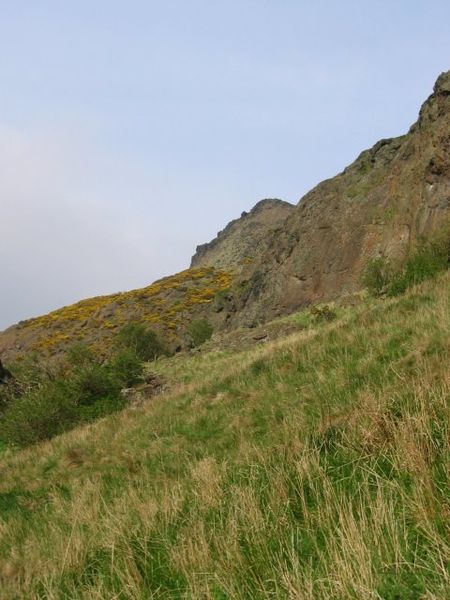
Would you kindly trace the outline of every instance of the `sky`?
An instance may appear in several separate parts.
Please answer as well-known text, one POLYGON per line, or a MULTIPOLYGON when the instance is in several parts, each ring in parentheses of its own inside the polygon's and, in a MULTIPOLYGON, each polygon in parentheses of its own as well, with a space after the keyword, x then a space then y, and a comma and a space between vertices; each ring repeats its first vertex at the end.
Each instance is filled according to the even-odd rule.
POLYGON ((210 240, 231 220, 263 198, 276 197, 295 203, 315 184, 338 173, 362 151, 381 138, 401 135, 416 119, 420 105, 430 93, 439 73, 450 68, 449 0, 314 0, 163 0, 65 0, 0 0, 0 329, 86 297, 145 286, 156 279, 188 267, 196 245, 210 240))

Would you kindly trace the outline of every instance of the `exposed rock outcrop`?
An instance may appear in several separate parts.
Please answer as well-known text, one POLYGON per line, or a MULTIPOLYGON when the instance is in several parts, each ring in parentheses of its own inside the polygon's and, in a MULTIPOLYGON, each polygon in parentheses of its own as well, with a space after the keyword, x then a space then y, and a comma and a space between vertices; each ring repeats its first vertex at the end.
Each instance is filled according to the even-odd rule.
POLYGON ((191 261, 191 267, 198 267, 213 266, 217 268, 237 270, 246 265, 253 262, 255 258, 259 256, 265 248, 267 237, 282 226, 295 207, 287 202, 277 199, 267 199, 259 201, 250 212, 243 212, 241 217, 231 222, 210 242, 197 247, 196 252, 191 261))
POLYGON ((240 288, 247 287, 238 310, 239 319, 263 321, 272 316, 290 312, 302 306, 327 300, 358 289, 362 271, 370 258, 383 255, 396 259, 408 254, 415 245, 420 236, 429 234, 443 223, 450 215, 450 71, 438 77, 433 93, 422 106, 418 120, 406 135, 392 139, 381 140, 370 149, 362 152, 355 162, 334 178, 324 181, 303 197, 291 212, 281 228, 267 237, 263 250, 242 274, 240 288))

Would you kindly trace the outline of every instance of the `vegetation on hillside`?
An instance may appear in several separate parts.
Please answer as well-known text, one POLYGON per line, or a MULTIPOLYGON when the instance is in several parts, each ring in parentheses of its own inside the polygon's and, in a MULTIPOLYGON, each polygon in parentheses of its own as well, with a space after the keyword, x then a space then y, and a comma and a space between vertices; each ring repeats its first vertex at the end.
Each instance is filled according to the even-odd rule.
POLYGON ((125 410, 25 451, 5 450, 0 460, 0 587, 4 598, 235 599, 297 598, 335 600, 447 599, 450 586, 449 474, 450 438, 450 380, 447 366, 450 359, 450 275, 445 274, 400 296, 381 301, 370 299, 354 307, 338 308, 334 320, 312 318, 304 331, 241 353, 214 352, 157 359, 157 371, 172 379, 172 391, 135 410, 125 410))
POLYGON ((21 322, 17 327, 17 334, 22 347, 29 351, 48 355, 64 353, 75 342, 82 342, 94 347, 98 354, 107 355, 111 346, 110 342, 118 332, 131 321, 139 322, 148 327, 157 329, 164 338, 169 346, 185 335, 186 328, 190 321, 196 318, 201 318, 202 310, 213 303, 217 294, 229 288, 232 278, 230 273, 210 267, 187 269, 177 274, 160 280, 145 288, 111 295, 87 299, 73 305, 62 308, 40 317, 21 322))
POLYGON ((116 342, 119 348, 124 348, 130 351, 142 361, 148 361, 153 360, 167 352, 157 334, 153 330, 148 328, 142 323, 130 322, 122 328, 117 337, 116 342))
POLYGON ((403 263, 395 265, 388 259, 382 256, 375 258, 368 263, 364 273, 362 282, 373 296, 383 295, 394 296, 401 294, 414 285, 418 284, 427 279, 435 277, 441 272, 450 268, 450 223, 447 223, 432 236, 422 241, 415 252, 410 255, 403 263))
POLYGON ((187 329, 188 334, 190 337, 193 348, 201 345, 210 339, 213 333, 213 326, 205 319, 196 319, 190 323, 187 329))
POLYGON ((117 337, 118 350, 106 361, 101 360, 89 347, 82 344, 74 345, 65 358, 57 363, 47 364, 38 361, 36 355, 13 366, 15 378, 0 388, 0 443, 25 446, 49 439, 82 423, 88 422, 124 408, 127 402, 120 391, 141 382, 144 370, 143 360, 152 359, 164 352, 156 333, 139 324, 129 324, 120 331, 117 337))

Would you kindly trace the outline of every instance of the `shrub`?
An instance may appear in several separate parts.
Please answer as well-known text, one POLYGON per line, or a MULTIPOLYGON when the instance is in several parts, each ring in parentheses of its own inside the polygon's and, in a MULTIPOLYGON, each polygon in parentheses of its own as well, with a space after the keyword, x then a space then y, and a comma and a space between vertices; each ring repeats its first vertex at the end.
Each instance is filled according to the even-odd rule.
POLYGON ((60 374, 60 366, 55 363, 50 363, 40 360, 37 353, 30 353, 25 356, 23 360, 18 361, 10 365, 14 378, 13 384, 9 386, 14 396, 19 396, 37 389, 44 385, 50 380, 55 380, 60 374))
POLYGON ((77 369, 68 380, 66 384, 67 392, 76 406, 89 406, 94 404, 98 401, 110 397, 117 397, 120 392, 120 383, 113 375, 110 369, 98 364, 94 364, 81 369, 77 369))
POLYGON ((95 362, 95 355, 90 347, 83 343, 79 343, 74 345, 67 351, 67 362, 71 365, 78 367, 82 367, 86 366, 95 362))
POLYGON ((74 426, 78 420, 77 409, 66 393, 64 386, 53 384, 48 385, 14 400, 8 406, 0 422, 0 438, 6 442, 21 446, 26 446, 52 437, 74 426))
POLYGON ((14 396, 13 397, 12 387, 9 385, 0 385, 0 413, 4 411, 13 398, 14 396))
POLYGON ((119 383, 121 387, 127 388, 141 381, 144 369, 142 362, 139 359, 133 351, 125 349, 115 355, 111 361, 110 366, 111 371, 114 377, 119 383))
POLYGON ((450 254, 450 229, 447 227, 441 231, 428 241, 422 243, 419 247, 416 253, 409 258, 401 271, 394 277, 389 290, 389 295, 394 296, 403 293, 410 287, 435 276, 439 273, 449 268, 450 254))
POLYGON ((231 292, 229 288, 221 290, 216 293, 214 297, 214 308, 216 312, 220 312, 228 308, 228 307, 232 301, 233 297, 231 292))
POLYGON ((211 338, 213 331, 213 327, 207 320, 203 319, 199 319, 191 322, 187 329, 189 335, 194 348, 202 344, 211 338))
POLYGON ((117 337, 117 346, 133 351, 138 358, 144 361, 153 360, 159 356, 164 355, 166 351, 157 334, 152 330, 139 323, 129 323, 122 328, 117 337))
POLYGON ((393 275, 391 265, 388 259, 384 257, 378 257, 370 260, 364 271, 362 279, 363 284, 373 296, 379 296, 387 291, 393 275))
POLYGON ((331 321, 337 318, 336 312, 331 309, 328 305, 323 305, 321 306, 316 306, 311 309, 311 314, 313 317, 315 322, 331 321))
POLYGON ((425 280, 433 277, 450 267, 450 223, 447 223, 431 237, 422 241, 416 251, 406 261, 401 268, 394 269, 386 258, 376 258, 369 262, 365 270, 362 281, 372 295, 378 296, 383 293, 393 296, 404 293, 407 289, 425 280))
POLYGON ((144 365, 132 350, 121 350, 107 363, 101 364, 87 347, 78 345, 69 351, 66 362, 61 364, 59 370, 48 371, 44 364, 39 372, 38 364, 33 360, 30 367, 20 371, 21 378, 15 394, 11 393, 6 397, 0 396, 0 439, 10 444, 25 446, 47 439, 74 427, 79 423, 92 420, 123 408, 127 402, 120 392, 123 387, 130 387, 141 379, 144 365))

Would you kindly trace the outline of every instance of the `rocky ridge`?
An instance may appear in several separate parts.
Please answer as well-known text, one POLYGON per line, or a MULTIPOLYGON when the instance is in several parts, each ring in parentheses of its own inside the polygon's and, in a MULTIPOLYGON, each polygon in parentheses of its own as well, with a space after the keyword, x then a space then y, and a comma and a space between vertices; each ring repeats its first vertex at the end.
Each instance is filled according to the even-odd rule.
POLYGON ((264 321, 274 316, 291 312, 303 306, 329 300, 359 290, 362 272, 369 259, 383 255, 399 262, 410 253, 421 237, 428 235, 441 226, 450 215, 450 71, 440 75, 432 93, 420 110, 418 121, 412 126, 407 134, 396 138, 381 140, 370 149, 362 152, 356 160, 340 174, 321 183, 303 197, 288 216, 282 227, 267 237, 264 248, 245 269, 240 278, 239 287, 247 288, 238 307, 239 320, 264 321))
POLYGON ((211 242, 197 246, 196 252, 191 261, 191 267, 210 266, 227 269, 239 269, 254 260, 255 255, 259 255, 263 251, 267 237, 277 229, 281 227, 294 209, 294 206, 282 200, 276 199, 264 199, 257 203, 250 212, 243 212, 240 218, 231 221, 211 242))

